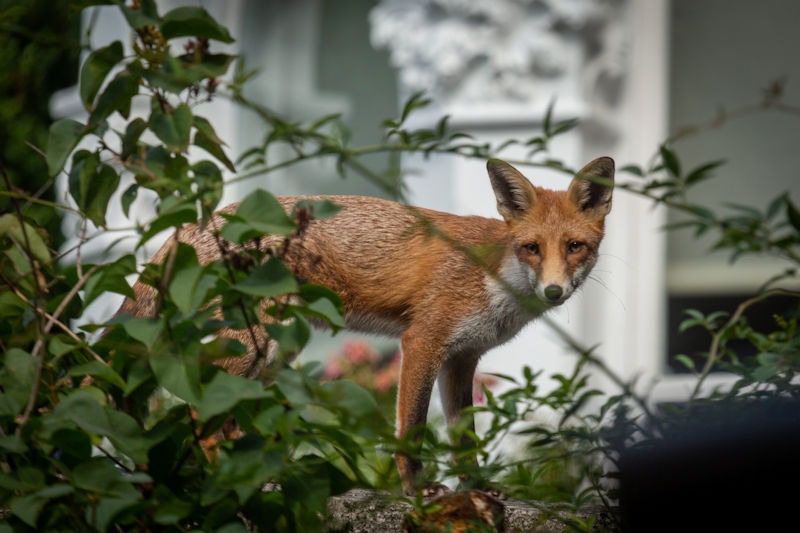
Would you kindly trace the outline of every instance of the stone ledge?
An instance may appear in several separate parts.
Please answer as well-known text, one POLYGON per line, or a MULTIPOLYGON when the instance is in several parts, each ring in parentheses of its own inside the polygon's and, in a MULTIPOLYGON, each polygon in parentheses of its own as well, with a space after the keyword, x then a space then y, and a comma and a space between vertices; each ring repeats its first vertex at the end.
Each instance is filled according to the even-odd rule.
MULTIPOLYGON (((407 519, 414 508, 409 504, 388 493, 362 489, 354 489, 346 493, 329 499, 327 525, 328 531, 346 531, 356 533, 425 532, 449 529, 453 533, 467 530, 467 519, 471 517, 499 517, 501 525, 494 531, 556 533, 568 530, 568 513, 543 510, 546 505, 511 499, 497 500, 479 491, 455 493, 436 499, 441 505, 440 510, 432 512, 421 526, 407 519)), ((612 512, 602 507, 587 507, 576 514, 581 519, 595 519, 593 531, 605 532, 614 531, 615 518, 612 512)))

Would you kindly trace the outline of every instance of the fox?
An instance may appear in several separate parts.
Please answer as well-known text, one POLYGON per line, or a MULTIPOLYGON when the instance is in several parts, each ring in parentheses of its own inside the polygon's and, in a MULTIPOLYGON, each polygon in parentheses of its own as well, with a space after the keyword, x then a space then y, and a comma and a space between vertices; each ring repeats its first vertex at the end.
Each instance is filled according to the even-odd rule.
MULTIPOLYGON (((536 186, 509 162, 490 158, 485 165, 501 219, 458 215, 366 196, 277 196, 287 213, 301 200, 329 200, 341 208, 330 218, 312 219, 302 233, 285 248, 283 260, 297 278, 327 287, 341 297, 347 329, 399 338, 401 358, 396 407, 396 434, 400 439, 425 426, 434 383, 438 383, 446 425, 465 424, 474 431, 474 421, 463 411, 472 405, 473 378, 481 356, 515 336, 526 324, 569 299, 588 277, 598 259, 606 217, 611 210, 615 160, 606 156, 589 161, 573 178, 565 192, 536 186)), ((220 335, 239 340, 247 349, 245 354, 216 361, 227 372, 259 380, 266 368, 275 363, 276 345, 261 327, 247 330, 222 330, 220 335)), ((221 258, 221 252, 212 224, 183 226, 152 256, 151 263, 165 262, 175 241, 193 245, 202 264, 221 258)), ((404 493, 434 495, 450 491, 445 485, 420 479, 423 465, 419 460, 397 452, 395 459, 404 493)), ((141 317, 154 316, 158 311, 158 289, 140 279, 133 285, 134 298, 127 298, 118 312, 141 317)), ((234 212, 239 203, 233 203, 214 214, 217 227, 224 222, 222 215, 234 212)), ((265 236, 258 246, 273 246, 284 238, 265 236)))

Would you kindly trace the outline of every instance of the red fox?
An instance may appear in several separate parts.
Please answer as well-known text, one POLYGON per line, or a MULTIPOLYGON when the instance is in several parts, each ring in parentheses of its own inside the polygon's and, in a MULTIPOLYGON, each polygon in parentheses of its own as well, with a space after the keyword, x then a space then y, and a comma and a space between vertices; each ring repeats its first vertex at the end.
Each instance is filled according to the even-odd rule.
MULTIPOLYGON (((278 198, 288 213, 299 199, 329 199, 343 208, 331 218, 312 220, 305 231, 286 248, 284 260, 296 276, 335 291, 344 303, 348 329, 400 337, 402 357, 397 406, 397 434, 401 438, 413 428, 425 425, 433 385, 437 378, 447 425, 458 423, 463 409, 471 405, 473 376, 482 353, 511 339, 526 323, 568 299, 588 276, 598 257, 598 249, 604 234, 604 221, 611 207, 615 163, 607 156, 589 162, 573 179, 567 191, 553 191, 534 186, 515 167, 494 158, 486 163, 501 220, 433 211, 370 197, 347 196, 278 198)), ((240 340, 248 349, 247 355, 225 359, 218 363, 229 372, 257 378, 276 350, 261 328, 256 332, 239 330, 220 333, 240 340)), ((220 258, 220 249, 212 233, 193 224, 178 230, 177 239, 194 246, 202 262, 220 258)), ((136 299, 126 301, 119 312, 142 316, 156 314, 157 289, 140 281, 134 287, 136 299)), ((421 462, 398 454, 397 465, 406 494, 424 487, 419 478, 421 462)), ((164 261, 170 247, 169 240, 155 255, 152 262, 164 261)), ((235 204, 222 209, 221 213, 234 213, 235 204)), ((434 493, 447 488, 432 483, 434 493)))

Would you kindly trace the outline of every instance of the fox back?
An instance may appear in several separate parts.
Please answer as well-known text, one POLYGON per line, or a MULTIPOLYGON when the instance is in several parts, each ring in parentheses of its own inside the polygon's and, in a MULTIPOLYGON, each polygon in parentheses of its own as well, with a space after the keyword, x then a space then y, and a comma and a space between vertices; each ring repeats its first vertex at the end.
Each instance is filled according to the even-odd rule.
MULTIPOLYGON (((284 252, 284 261, 297 277, 330 288, 342 298, 348 329, 401 337, 402 361, 398 396, 397 431, 403 437, 411 428, 425 423, 432 386, 438 377, 445 415, 449 425, 458 422, 462 408, 471 405, 473 375, 481 354, 513 337, 525 324, 548 309, 566 301, 585 280, 597 260, 606 216, 610 209, 614 169, 613 159, 605 157, 592 161, 578 173, 566 191, 553 191, 533 186, 514 166, 492 159, 486 165, 502 219, 455 215, 370 197, 348 196, 279 197, 287 213, 301 199, 327 199, 342 207, 332 218, 312 220, 301 236, 291 240, 284 252)), ((223 330, 220 334, 239 339, 249 350, 245 356, 223 359, 220 363, 228 372, 257 378, 271 361, 276 348, 260 327, 257 331, 223 330)), ((220 258, 217 237, 193 224, 178 231, 177 240, 193 245, 202 263, 220 258)), ((125 301, 120 312, 149 317, 156 312, 156 289, 139 281, 133 288, 137 299, 125 301)), ((400 455, 396 458, 406 492, 414 491, 420 463, 400 455)), ((236 203, 215 214, 217 228, 225 222, 219 215, 236 211, 236 203)), ((151 261, 165 261, 170 248, 168 241, 151 261)), ((262 246, 275 246, 281 239, 267 236, 260 242, 262 246)))

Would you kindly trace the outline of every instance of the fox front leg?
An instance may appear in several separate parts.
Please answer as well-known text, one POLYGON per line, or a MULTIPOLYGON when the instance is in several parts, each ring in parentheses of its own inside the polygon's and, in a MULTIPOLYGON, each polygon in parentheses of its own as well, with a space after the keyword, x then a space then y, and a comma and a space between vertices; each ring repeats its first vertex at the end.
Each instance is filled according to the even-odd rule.
MULTIPOLYGON (((409 437, 412 441, 407 443, 411 445, 416 453, 421 447, 433 385, 445 354, 441 344, 436 345, 421 335, 416 335, 413 326, 402 337, 402 350, 401 369, 397 403, 397 437, 401 440, 409 437)), ((411 496, 421 489, 424 496, 438 495, 450 491, 446 486, 436 483, 427 484, 421 479, 422 463, 417 457, 397 453, 396 460, 404 492, 411 496)))

